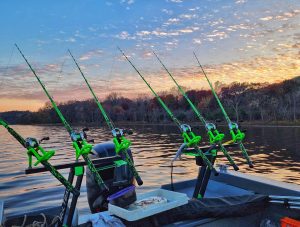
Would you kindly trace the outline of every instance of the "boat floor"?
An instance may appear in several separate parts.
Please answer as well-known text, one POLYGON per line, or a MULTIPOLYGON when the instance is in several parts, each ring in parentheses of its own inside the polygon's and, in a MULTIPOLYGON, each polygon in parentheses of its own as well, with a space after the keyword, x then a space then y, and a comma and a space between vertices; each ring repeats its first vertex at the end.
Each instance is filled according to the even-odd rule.
MULTIPOLYGON (((208 184, 207 189, 205 193, 205 198, 215 198, 229 196, 234 196, 247 195, 254 194, 254 192, 236 187, 225 183, 219 182, 212 180, 210 180, 208 184)), ((196 180, 192 180, 191 181, 181 182, 174 185, 174 190, 178 192, 185 193, 190 198, 192 198, 195 187, 196 180)), ((163 189, 167 189, 170 190, 170 185, 165 185, 167 186, 162 186, 163 189)))
MULTIPOLYGON (((205 198, 213 198, 231 196, 249 195, 254 194, 254 192, 242 189, 225 183, 219 182, 212 180, 210 180, 208 184, 207 189, 205 194, 205 198)), ((196 180, 191 180, 189 181, 181 182, 174 184, 174 190, 178 192, 187 194, 187 196, 191 199, 193 194, 196 182, 196 180)), ((85 215, 80 215, 79 218, 79 224, 85 223, 88 218, 89 214, 85 215)), ((161 187, 164 189, 170 190, 170 185, 165 185, 161 187)))

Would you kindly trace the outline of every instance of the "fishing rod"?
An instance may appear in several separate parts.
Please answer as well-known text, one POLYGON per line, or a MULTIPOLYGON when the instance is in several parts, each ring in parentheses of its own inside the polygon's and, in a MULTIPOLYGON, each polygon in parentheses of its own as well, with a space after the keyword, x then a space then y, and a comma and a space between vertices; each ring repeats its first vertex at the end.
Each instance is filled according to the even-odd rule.
POLYGON ((171 78, 176 85, 178 89, 183 96, 187 101, 196 115, 203 124, 205 126, 209 139, 211 145, 218 144, 218 145, 226 158, 233 167, 235 171, 239 170, 238 166, 235 163, 224 146, 223 147, 222 141, 224 137, 224 134, 219 132, 216 127, 215 124, 206 121, 206 120, 200 112, 200 111, 193 103, 189 98, 186 93, 182 88, 177 82, 170 72, 155 52, 153 50, 153 53, 171 78))
POLYGON ((76 161, 81 156, 82 156, 93 175, 95 180, 100 188, 101 190, 105 190, 108 191, 108 187, 105 184, 94 165, 88 156, 92 149, 92 145, 88 143, 86 131, 90 130, 87 128, 82 129, 82 131, 78 132, 74 131, 67 121, 66 120, 53 99, 47 90, 45 86, 37 75, 35 71, 30 64, 16 43, 15 45, 23 58, 24 59, 46 94, 64 126, 68 132, 72 141, 73 148, 75 149, 76 161))
POLYGON ((68 50, 68 51, 70 55, 85 81, 91 93, 107 124, 111 131, 114 138, 113 137, 113 142, 115 145, 115 149, 117 154, 121 152, 125 155, 126 159, 125 160, 128 164, 130 168, 133 173, 138 185, 142 185, 144 183, 143 182, 136 169, 133 162, 128 153, 128 149, 131 145, 131 141, 125 138, 125 134, 132 134, 132 132, 128 130, 125 130, 115 127, 113 122, 112 121, 108 116, 104 108, 98 99, 86 77, 85 76, 76 60, 72 54, 70 50, 68 50))
POLYGON ((208 82, 212 92, 228 124, 228 125, 233 142, 234 142, 238 143, 243 155, 247 162, 250 168, 252 168, 254 167, 252 162, 243 144, 243 141, 245 137, 245 133, 241 132, 237 123, 231 121, 222 104, 212 85, 203 68, 200 62, 195 53, 194 51, 193 53, 203 73, 206 78, 207 82, 208 82))
POLYGON ((160 104, 181 131, 183 139, 184 139, 184 145, 185 143, 187 147, 195 148, 194 149, 196 152, 196 154, 192 153, 185 153, 189 155, 200 156, 208 168, 216 175, 218 175, 218 173, 206 156, 199 148, 198 145, 201 139, 201 136, 196 136, 192 131, 190 126, 186 124, 181 124, 179 120, 178 120, 167 106, 163 101, 157 94, 146 80, 139 71, 128 58, 122 50, 118 47, 119 50, 126 59, 139 75, 149 88, 157 99, 160 104))
POLYGON ((71 192, 74 196, 78 197, 80 193, 77 189, 74 188, 72 184, 59 173, 49 162, 50 158, 55 154, 55 150, 49 150, 47 151, 40 146, 41 142, 45 140, 49 140, 49 137, 45 137, 38 141, 37 139, 29 137, 25 139, 12 128, 3 120, 0 117, 0 125, 4 126, 7 130, 23 147, 27 149, 29 168, 32 168, 32 159, 33 155, 37 160, 33 165, 36 166, 39 164, 41 164, 59 181, 64 185, 67 190, 71 192))

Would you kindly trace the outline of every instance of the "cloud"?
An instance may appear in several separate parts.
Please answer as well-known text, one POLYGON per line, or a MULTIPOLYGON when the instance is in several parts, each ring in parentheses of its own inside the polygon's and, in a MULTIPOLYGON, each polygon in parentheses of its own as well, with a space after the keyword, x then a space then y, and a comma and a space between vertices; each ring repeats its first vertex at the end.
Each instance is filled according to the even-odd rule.
MULTIPOLYGON (((271 82, 280 81, 294 77, 300 74, 300 60, 296 53, 287 53, 283 54, 278 54, 272 57, 257 57, 246 60, 235 61, 219 64, 203 64, 205 70, 213 82, 220 81, 227 84, 234 81, 247 82, 271 82)), ((64 73, 64 77, 58 78, 58 72, 61 68, 61 64, 57 63, 42 65, 39 63, 33 63, 33 65, 41 65, 35 68, 52 95, 54 95, 54 99, 59 102, 71 100, 82 100, 90 98, 90 94, 86 88, 82 85, 80 77, 74 75, 79 73, 74 71, 68 73, 64 73)), ((23 100, 27 99, 38 104, 48 101, 45 95, 28 68, 24 63, 6 68, 0 67, 0 73, 7 71, 3 79, 6 82, 0 90, 0 95, 1 99, 9 99, 11 98, 23 100)), ((145 93, 146 89, 145 85, 135 73, 133 70, 129 72, 118 72, 114 73, 114 79, 108 82, 93 80, 93 87, 99 98, 107 96, 108 94, 107 90, 102 88, 109 86, 110 92, 119 91, 126 97, 135 98, 141 93, 145 93), (130 81, 130 84, 124 88, 123 81, 130 81)), ((196 64, 194 66, 180 67, 175 64, 167 67, 182 86, 193 89, 208 88, 207 84, 200 72, 196 64)), ((147 70, 141 67, 141 72, 153 86, 157 92, 165 91, 170 89, 174 86, 172 81, 166 80, 167 76, 164 71, 160 71, 147 70)), ((281 43, 277 46, 285 49, 290 48, 299 49, 300 43, 286 46, 281 43)), ((142 51, 143 58, 153 58, 151 51, 142 51)), ((167 45, 176 45, 176 40, 164 42, 167 45)), ((88 52, 84 55, 98 54, 97 50, 88 52)), ((194 39, 197 44, 200 39, 194 39)))
POLYGON ((65 42, 69 42, 73 43, 76 42, 76 39, 72 37, 65 39, 65 42))
POLYGON ((213 26, 211 27, 218 25, 225 23, 224 22, 222 18, 219 18, 219 19, 215 21, 210 21, 209 24, 210 22, 210 26, 213 26))
POLYGON ((275 19, 283 21, 285 21, 289 19, 299 15, 300 13, 300 9, 295 9, 291 10, 289 12, 285 12, 280 14, 276 16, 275 15, 275 19))
POLYGON ((100 55, 104 52, 102 50, 98 49, 94 50, 93 50, 86 53, 80 56, 79 60, 83 61, 91 59, 93 57, 95 57, 100 55))
POLYGON ((189 34, 199 30, 199 27, 195 26, 190 26, 179 29, 166 29, 156 28, 155 30, 149 31, 144 30, 142 31, 138 31, 136 34, 139 38, 143 40, 147 39, 149 40, 153 38, 150 38, 154 36, 157 37, 162 37, 160 38, 166 37, 164 38, 168 37, 181 36, 179 35, 189 34))
POLYGON ((193 39, 193 43, 196 44, 201 44, 202 43, 201 39, 193 39))
POLYGON ((247 2, 247 0, 236 0, 235 3, 238 4, 243 4, 247 2))
POLYGON ((177 3, 182 3, 184 1, 182 0, 169 0, 170 2, 177 3))
POLYGON ((115 36, 117 38, 123 40, 133 40, 137 38, 135 36, 131 36, 127 31, 122 31, 121 33, 115 36))
POLYGON ((143 58, 147 58, 152 57, 153 53, 150 51, 144 51, 143 54, 143 58))
POLYGON ((92 27, 88 27, 88 30, 92 32, 96 32, 98 29, 99 28, 92 27))
POLYGON ((168 9, 163 9, 160 11, 168 15, 172 15, 173 13, 173 11, 168 9))
POLYGON ((194 19, 198 17, 197 14, 182 14, 178 16, 183 19, 188 19, 189 20, 194 19))
POLYGON ((193 8, 189 8, 189 11, 195 11, 200 9, 200 7, 197 7, 193 8))
POLYGON ((181 20, 178 18, 171 18, 167 20, 169 21, 167 22, 172 23, 177 23, 181 20))
POLYGON ((177 30, 179 31, 177 32, 184 33, 191 33, 195 30, 188 28, 184 29, 177 30))
POLYGON ((273 17, 272 16, 269 16, 265 17, 259 19, 263 21, 268 21, 273 19, 273 17))
POLYGON ((120 3, 123 4, 131 5, 136 1, 132 0, 121 0, 120 3))
POLYGON ((146 36, 151 34, 151 31, 150 31, 142 30, 144 31, 139 31, 135 34, 138 36, 146 36))
POLYGON ((213 32, 213 33, 206 36, 206 37, 211 38, 216 38, 223 39, 228 38, 228 34, 225 33, 227 32, 220 32, 217 31, 213 32))

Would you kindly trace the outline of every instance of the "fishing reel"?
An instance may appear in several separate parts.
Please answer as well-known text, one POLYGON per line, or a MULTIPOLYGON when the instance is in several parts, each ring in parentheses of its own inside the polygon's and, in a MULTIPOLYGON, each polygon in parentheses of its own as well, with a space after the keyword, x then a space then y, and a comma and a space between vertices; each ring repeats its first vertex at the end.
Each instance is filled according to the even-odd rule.
POLYGON ((33 138, 29 137, 25 139, 25 147, 28 148, 32 147, 33 148, 37 148, 39 147, 39 143, 40 145, 43 141, 51 139, 48 137, 44 137, 38 141, 36 138, 33 138))
POLYGON ((190 126, 186 124, 181 124, 180 127, 182 132, 183 140, 184 138, 184 143, 187 144, 187 147, 197 146, 200 142, 201 138, 201 136, 196 136, 192 131, 190 126))
POLYGON ((222 141, 225 135, 221 133, 216 129, 216 125, 212 123, 206 123, 205 127, 206 127, 210 142, 212 144, 222 141))
POLYGON ((36 166, 40 163, 44 161, 48 161, 55 153, 55 151, 53 150, 47 151, 43 149, 40 145, 43 141, 48 140, 49 140, 49 137, 44 137, 40 140, 39 141, 35 138, 33 138, 29 137, 25 139, 25 147, 26 147, 28 151, 27 153, 28 157, 29 167, 30 169, 32 166, 32 156, 36 156, 34 157, 38 160, 34 163, 34 166, 36 166))
POLYGON ((239 128, 238 124, 234 122, 230 122, 228 126, 229 126, 230 130, 232 130, 237 129, 235 130, 239 129, 239 128))
POLYGON ((214 130, 216 130, 216 125, 212 123, 209 122, 205 124, 205 128, 209 131, 214 130))
MULTIPOLYGON (((87 136, 86 132, 89 131, 89 128, 84 128, 79 132, 72 132, 71 134, 71 138, 73 142, 85 141, 87 140, 87 136)), ((86 142, 92 143, 95 141, 92 139, 90 140, 89 140, 86 142)))
POLYGON ((115 146, 115 150, 116 154, 119 154, 121 152, 125 152, 122 154, 125 154, 125 161, 130 167, 139 186, 140 185, 144 184, 141 178, 138 174, 138 173, 135 169, 132 158, 128 155, 127 150, 130 146, 131 145, 131 141, 125 138, 126 133, 127 134, 130 135, 134 133, 130 130, 122 129, 118 128, 114 128, 112 131, 113 138, 113 142, 115 146))
POLYGON ((88 128, 83 128, 82 131, 78 132, 75 132, 73 131, 70 136, 72 141, 73 141, 73 146, 76 152, 76 159, 77 159, 82 155, 87 155, 91 152, 92 148, 92 145, 88 143, 90 142, 94 142, 94 139, 87 141, 87 136, 86 131, 90 131, 89 130, 88 128))
POLYGON ((128 129, 126 129, 114 128, 112 131, 112 135, 115 137, 119 138, 126 135, 126 134, 131 135, 133 134, 133 131, 128 129))
POLYGON ((113 142, 115 145, 115 150, 117 154, 121 151, 126 150, 128 149, 132 142, 125 138, 125 134, 127 134, 131 135, 133 131, 129 130, 117 128, 115 128, 112 130, 112 134, 114 138, 113 141, 113 142))
POLYGON ((85 127, 82 131, 78 132, 72 132, 70 136, 71 136, 72 141, 75 142, 82 141, 87 139, 87 134, 85 132, 89 130, 86 128, 85 127))
POLYGON ((233 122, 230 122, 229 125, 230 133, 234 142, 241 142, 245 137, 245 133, 241 132, 237 123, 233 122))
POLYGON ((191 127, 189 125, 185 124, 181 124, 180 127, 182 131, 187 133, 191 132, 191 127))

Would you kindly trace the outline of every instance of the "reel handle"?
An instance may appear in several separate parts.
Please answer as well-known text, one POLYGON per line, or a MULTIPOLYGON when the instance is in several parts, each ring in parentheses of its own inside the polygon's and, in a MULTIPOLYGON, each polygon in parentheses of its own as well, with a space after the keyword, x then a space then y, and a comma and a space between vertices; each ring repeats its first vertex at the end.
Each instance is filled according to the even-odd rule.
POLYGON ((131 135, 133 134, 133 131, 130 129, 125 129, 122 131, 126 134, 131 135))
POLYGON ((46 140, 50 140, 50 138, 48 137, 44 137, 38 141, 40 142, 38 143, 41 143, 46 140))

